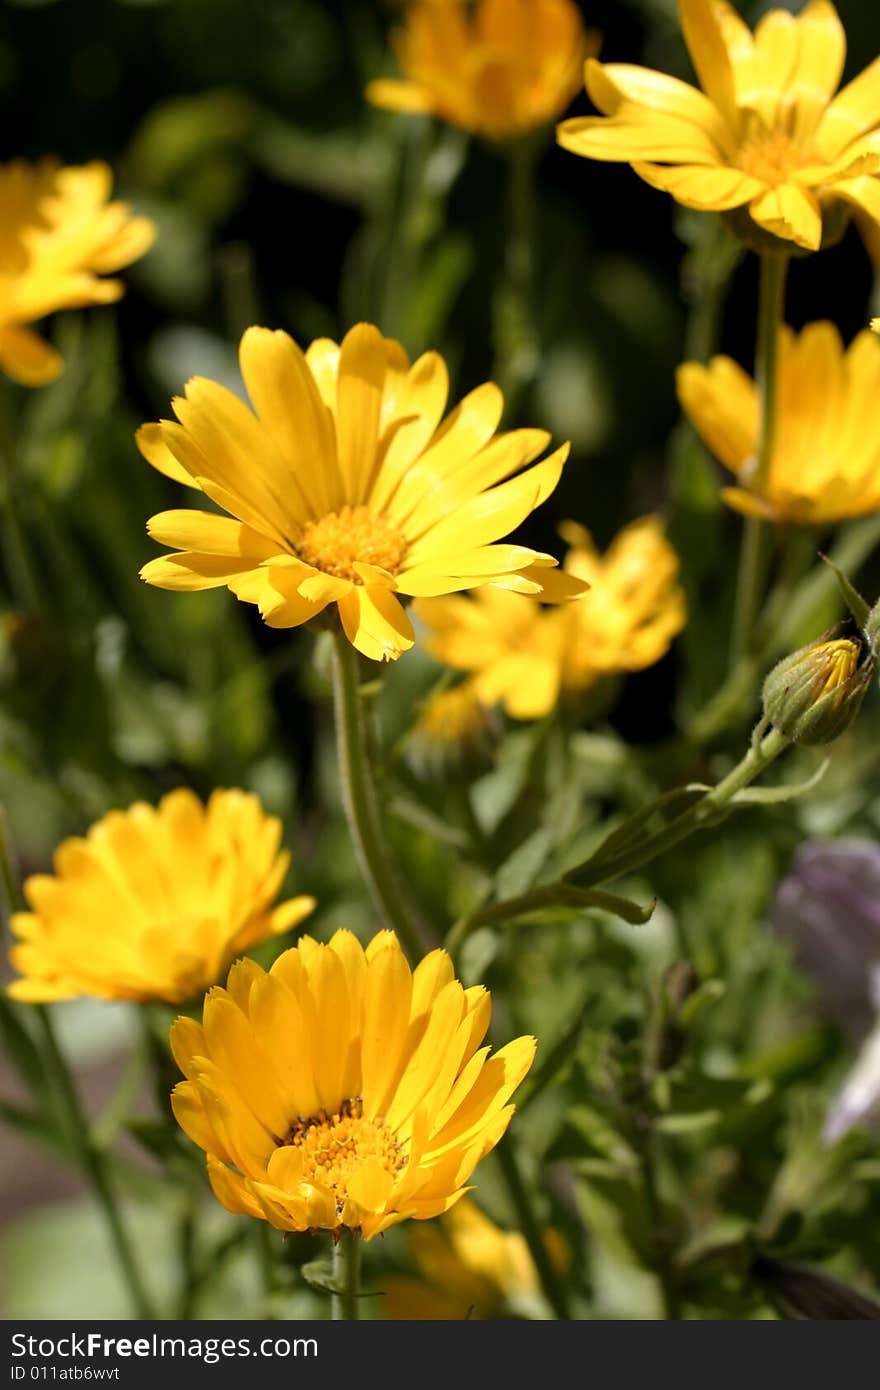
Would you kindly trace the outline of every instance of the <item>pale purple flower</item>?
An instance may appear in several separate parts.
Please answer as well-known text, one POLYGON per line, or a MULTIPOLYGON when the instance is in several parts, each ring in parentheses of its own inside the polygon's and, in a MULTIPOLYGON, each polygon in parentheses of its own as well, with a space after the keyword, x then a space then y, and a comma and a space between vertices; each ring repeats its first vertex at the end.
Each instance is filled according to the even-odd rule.
POLYGON ((833 1143, 855 1125, 880 1125, 880 844, 866 840, 808 841, 799 850, 789 873, 778 888, 772 911, 773 926, 791 943, 796 960, 814 982, 823 1012, 861 1045, 858 1057, 828 1113, 824 1131, 826 1140, 833 1143))

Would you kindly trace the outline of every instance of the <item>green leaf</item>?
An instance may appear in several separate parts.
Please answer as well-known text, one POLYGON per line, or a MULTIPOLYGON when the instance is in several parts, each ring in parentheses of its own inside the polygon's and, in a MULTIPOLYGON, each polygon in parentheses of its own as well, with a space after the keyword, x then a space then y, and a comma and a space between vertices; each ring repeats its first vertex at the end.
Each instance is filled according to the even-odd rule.
POLYGON ((699 801, 712 788, 702 784, 689 784, 682 787, 673 788, 628 818, 606 837, 596 850, 584 861, 565 875, 570 882, 577 883, 580 876, 586 876, 587 871, 592 879, 596 870, 613 864, 622 866, 619 871, 624 871, 626 855, 635 844, 641 844, 652 832, 651 823, 656 817, 664 825, 699 801))
POLYGON ((821 763, 814 774, 806 781, 774 787, 746 787, 735 793, 730 803, 734 805, 766 805, 783 804, 798 799, 817 786, 824 776, 830 764, 830 759, 826 758, 821 763))
POLYGON ((860 631, 865 628, 870 611, 870 606, 858 592, 844 573, 830 558, 820 552, 820 558, 835 575, 844 600, 854 621, 860 631))
POLYGON ((323 1257, 306 1263, 301 1266, 300 1273, 307 1284, 312 1288, 325 1293, 338 1294, 344 1292, 334 1275, 331 1260, 323 1257))
POLYGON ((784 1318, 818 1320, 880 1320, 880 1303, 840 1280, 819 1269, 796 1263, 759 1259, 753 1267, 753 1274, 764 1287, 784 1318))

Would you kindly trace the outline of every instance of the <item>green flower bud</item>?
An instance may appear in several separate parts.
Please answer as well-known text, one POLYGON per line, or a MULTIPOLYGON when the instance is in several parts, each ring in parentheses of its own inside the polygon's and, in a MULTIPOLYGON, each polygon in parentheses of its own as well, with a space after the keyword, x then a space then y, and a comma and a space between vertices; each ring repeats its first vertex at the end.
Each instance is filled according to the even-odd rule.
POLYGON ((873 673, 874 663, 870 656, 860 664, 860 646, 849 639, 828 640, 820 638, 779 662, 765 679, 763 695, 765 717, 782 733, 796 743, 810 745, 831 743, 846 729, 855 717, 873 673))

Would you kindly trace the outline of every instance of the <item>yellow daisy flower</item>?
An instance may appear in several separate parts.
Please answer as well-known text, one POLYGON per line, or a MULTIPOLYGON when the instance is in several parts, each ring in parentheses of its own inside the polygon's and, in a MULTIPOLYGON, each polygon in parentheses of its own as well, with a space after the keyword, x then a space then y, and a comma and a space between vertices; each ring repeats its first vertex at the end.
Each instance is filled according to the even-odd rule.
POLYGON ((190 590, 227 586, 239 599, 256 604, 268 625, 287 629, 307 622, 335 602, 345 634, 356 648, 374 660, 395 659, 414 644, 412 625, 397 597, 444 593, 490 584, 542 595, 551 601, 570 596, 583 586, 557 571, 555 558, 516 544, 492 544, 517 526, 554 490, 567 454, 567 444, 525 471, 550 442, 546 431, 521 429, 495 436, 504 404, 498 387, 488 382, 467 395, 441 424, 449 390, 446 366, 438 353, 428 352, 411 365, 402 347, 368 324, 351 328, 340 346, 322 338, 303 354, 287 333, 255 327, 243 334, 240 351, 241 369, 254 409, 217 383, 194 377, 173 404, 179 421, 143 426, 137 437, 142 454, 161 472, 206 494, 232 516, 185 510, 162 512, 147 524, 152 537, 179 550, 142 568, 142 579, 163 589, 190 590))
POLYGON ((108 202, 112 181, 111 169, 101 161, 65 169, 49 159, 34 167, 18 160, 0 167, 0 369, 23 385, 41 386, 57 378, 64 366, 58 352, 26 326, 56 310, 108 303, 119 299, 125 289, 121 281, 99 277, 117 271, 142 256, 154 242, 156 226, 146 217, 133 217, 125 202, 108 202))
POLYGON ((822 241, 822 210, 839 199, 862 212, 867 220, 880 225, 880 58, 835 95, 844 67, 847 38, 831 0, 811 0, 797 18, 786 10, 772 10, 759 21, 754 35, 726 0, 679 0, 680 24, 703 91, 667 75, 630 65, 587 62, 586 89, 602 116, 570 119, 558 128, 559 143, 588 158, 628 162, 642 178, 692 209, 723 211, 744 207, 764 232, 814 251, 822 241))
POLYGON ((7 988, 12 997, 31 1002, 88 997, 181 1003, 199 994, 219 978, 232 959, 268 937, 289 930, 312 911, 315 899, 301 896, 273 906, 291 857, 280 851, 281 823, 265 814, 256 796, 237 790, 216 790, 204 806, 191 790, 180 789, 165 796, 156 808, 142 802, 107 815, 91 827, 86 837, 65 840, 55 853, 55 875, 38 874, 27 878, 23 892, 31 911, 13 914, 10 927, 18 942, 9 953, 12 965, 23 976, 7 988))
POLYGON ((880 386, 880 340, 866 328, 845 351, 837 328, 830 322, 811 323, 799 334, 784 326, 780 338, 773 451, 767 476, 758 484, 754 479, 759 423, 759 406, 755 382, 727 356, 714 357, 707 366, 692 361, 679 367, 677 383, 680 402, 709 449, 737 478, 737 486, 723 489, 722 496, 729 506, 748 516, 784 523, 821 525, 880 511, 880 417, 876 408, 880 386))
MULTIPOLYGON (((498 1227, 467 1197, 437 1222, 413 1229, 408 1241, 423 1282, 394 1277, 383 1281, 382 1312, 386 1320, 464 1320, 474 1315, 485 1318, 502 1315, 509 1306, 538 1297, 541 1288, 525 1238, 518 1232, 507 1232, 498 1227)), ((548 1249, 560 1269, 566 1265, 567 1251, 558 1232, 548 1231, 545 1238, 548 1249)))
POLYGON ((412 972, 393 932, 379 932, 365 950, 350 932, 338 930, 326 946, 306 936, 277 959, 268 974, 249 959, 233 965, 226 989, 215 988, 206 996, 202 1026, 187 1017, 178 1019, 170 1033, 173 1053, 186 1078, 171 1096, 175 1115, 188 1136, 207 1153, 208 1174, 217 1199, 231 1212, 252 1215, 283 1231, 353 1228, 369 1239, 404 1219, 431 1219, 452 1207, 463 1194, 475 1166, 503 1137, 515 1108, 507 1102, 533 1062, 535 1039, 522 1036, 493 1055, 480 1044, 490 1023, 490 997, 482 985, 463 989, 444 950, 432 951, 412 972))
POLYGON ((442 663, 467 672, 480 699, 489 706, 501 702, 509 715, 521 719, 541 718, 554 708, 562 694, 582 693, 603 678, 649 667, 662 657, 686 621, 685 598, 677 580, 679 562, 656 517, 646 517, 623 528, 604 555, 598 553, 585 529, 569 521, 560 530, 571 546, 565 561, 565 572, 591 586, 582 600, 551 610, 532 599, 496 590, 481 591, 473 600, 457 597, 423 600, 415 606, 417 615, 430 631, 427 649, 442 663))
POLYGON ((391 37, 405 80, 378 80, 368 84, 366 96, 375 105, 398 111, 432 114, 449 123, 494 140, 520 136, 555 119, 567 106, 579 87, 584 57, 599 50, 598 36, 585 32, 578 6, 571 0, 478 0, 472 11, 462 0, 443 4, 417 0, 406 7, 404 27, 391 37))

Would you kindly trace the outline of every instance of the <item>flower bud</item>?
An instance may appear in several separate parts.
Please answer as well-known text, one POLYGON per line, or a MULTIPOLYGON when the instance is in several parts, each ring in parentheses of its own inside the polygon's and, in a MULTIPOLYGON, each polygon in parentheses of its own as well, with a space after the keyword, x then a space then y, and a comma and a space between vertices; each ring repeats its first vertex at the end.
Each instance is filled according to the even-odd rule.
POLYGON ((813 745, 830 743, 846 729, 855 717, 869 683, 874 664, 871 656, 860 665, 860 646, 850 639, 827 640, 820 638, 779 662, 766 678, 763 691, 764 713, 775 727, 795 743, 813 745))

